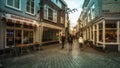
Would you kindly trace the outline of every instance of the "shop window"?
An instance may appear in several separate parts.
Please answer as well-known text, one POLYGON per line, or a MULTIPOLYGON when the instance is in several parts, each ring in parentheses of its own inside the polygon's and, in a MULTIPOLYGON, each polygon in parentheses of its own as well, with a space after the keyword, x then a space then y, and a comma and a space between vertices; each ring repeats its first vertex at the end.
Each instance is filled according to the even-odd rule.
POLYGON ((106 21, 105 26, 105 41, 108 42, 117 42, 117 24, 116 23, 118 22, 114 21, 106 21))
POLYGON ((14 45, 14 30, 7 30, 6 33, 7 33, 6 38, 7 38, 6 41, 6 46, 9 46, 10 47, 14 45))
POLYGON ((21 25, 22 24, 15 24, 15 27, 19 27, 20 29, 21 25))
POLYGON ((24 36, 23 41, 24 44, 33 43, 33 31, 24 31, 24 32, 23 36, 24 34, 23 38, 24 36))
POLYGON ((21 30, 15 30, 15 44, 21 44, 21 38, 22 38, 21 34, 21 30))
POLYGON ((56 34, 57 30, 53 29, 50 29, 45 27, 43 31, 43 37, 42 42, 53 41, 58 41, 56 40, 57 38, 56 34))
POLYGON ((24 28, 31 29, 33 29, 33 26, 31 25, 24 25, 24 28))
POLYGON ((105 41, 108 42, 117 42, 117 35, 116 30, 106 30, 105 35, 105 41))
POLYGON ((29 42, 32 43, 33 43, 33 31, 30 31, 29 36, 30 37, 29 42))
POLYGON ((117 25, 113 23, 111 24, 106 24, 105 27, 108 28, 116 28, 117 26, 117 25))
POLYGON ((29 26, 30 29, 34 29, 33 28, 32 24, 31 26, 29 26))
POLYGON ((10 27, 14 27, 14 23, 8 22, 7 21, 7 26, 10 27))
POLYGON ((23 37, 24 35, 23 42, 24 44, 28 44, 29 42, 29 35, 28 37, 29 32, 28 31, 24 31, 23 37))
POLYGON ((103 42, 103 23, 99 23, 99 27, 98 25, 99 29, 99 33, 98 31, 99 35, 99 41, 102 42, 103 42))
POLYGON ((93 27, 91 27, 91 40, 93 40, 93 27))
POLYGON ((99 41, 102 42, 103 42, 103 30, 99 30, 99 41))

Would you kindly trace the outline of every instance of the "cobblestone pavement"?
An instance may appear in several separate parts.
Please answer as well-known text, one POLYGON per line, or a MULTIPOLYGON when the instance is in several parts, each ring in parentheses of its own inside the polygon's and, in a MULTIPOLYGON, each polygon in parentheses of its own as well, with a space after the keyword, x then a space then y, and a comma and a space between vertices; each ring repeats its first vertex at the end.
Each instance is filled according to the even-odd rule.
POLYGON ((55 45, 44 46, 43 49, 43 50, 31 52, 31 53, 23 55, 18 57, 14 57, 8 58, 4 60, 4 65, 3 63, 4 67, 2 68, 120 68, 120 54, 118 53, 107 53, 99 52, 89 47, 85 47, 83 51, 81 51, 78 47, 77 41, 76 43, 75 41, 73 47, 72 51, 69 51, 68 48, 68 44, 65 45, 65 49, 61 49, 61 46, 57 44, 55 45))

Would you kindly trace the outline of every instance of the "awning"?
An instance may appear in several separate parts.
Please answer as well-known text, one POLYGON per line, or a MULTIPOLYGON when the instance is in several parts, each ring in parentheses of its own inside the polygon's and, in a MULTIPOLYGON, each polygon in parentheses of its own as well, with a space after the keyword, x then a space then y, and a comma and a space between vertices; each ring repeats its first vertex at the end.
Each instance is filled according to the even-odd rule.
POLYGON ((40 24, 36 21, 31 19, 18 16, 11 14, 6 14, 5 18, 6 16, 6 21, 12 23, 21 24, 30 25, 31 26, 40 27, 40 24))

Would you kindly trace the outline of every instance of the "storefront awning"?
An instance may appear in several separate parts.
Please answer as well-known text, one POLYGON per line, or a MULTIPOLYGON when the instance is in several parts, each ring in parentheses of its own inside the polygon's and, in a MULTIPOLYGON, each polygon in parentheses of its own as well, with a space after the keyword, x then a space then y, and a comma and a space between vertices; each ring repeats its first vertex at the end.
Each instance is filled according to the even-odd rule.
POLYGON ((6 16, 6 21, 12 23, 21 24, 30 25, 31 26, 40 27, 40 24, 36 21, 31 19, 18 16, 11 14, 6 14, 5 18, 6 16))

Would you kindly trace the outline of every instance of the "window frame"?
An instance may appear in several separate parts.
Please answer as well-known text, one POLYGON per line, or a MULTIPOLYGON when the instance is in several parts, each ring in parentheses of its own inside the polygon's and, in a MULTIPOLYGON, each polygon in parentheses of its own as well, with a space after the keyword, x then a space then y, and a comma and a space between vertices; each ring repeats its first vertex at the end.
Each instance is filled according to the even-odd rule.
POLYGON ((30 7, 28 12, 27 10, 27 2, 29 1, 26 0, 26 13, 30 14, 31 15, 35 15, 35 8, 36 10, 35 5, 35 0, 34 1, 34 13, 32 13, 31 9, 32 11, 31 7, 32 9, 31 4, 31 0, 30 3, 29 7, 30 7))
POLYGON ((44 5, 44 11, 43 9, 44 15, 43 14, 44 17, 43 18, 47 20, 51 21, 55 23, 57 23, 57 15, 58 17, 57 12, 56 10, 52 8, 47 5, 44 5), (49 8, 52 12, 52 16, 51 14, 50 12, 49 14, 49 8), (48 18, 51 17, 52 17, 52 20, 48 18), (50 14, 51 16, 49 16, 50 14))
POLYGON ((19 8, 16 8, 14 2, 16 1, 14 0, 13 1, 13 6, 12 6, 8 4, 8 0, 6 0, 6 6, 16 10, 21 10, 21 0, 19 0, 19 8))

